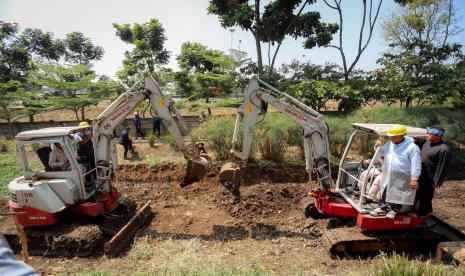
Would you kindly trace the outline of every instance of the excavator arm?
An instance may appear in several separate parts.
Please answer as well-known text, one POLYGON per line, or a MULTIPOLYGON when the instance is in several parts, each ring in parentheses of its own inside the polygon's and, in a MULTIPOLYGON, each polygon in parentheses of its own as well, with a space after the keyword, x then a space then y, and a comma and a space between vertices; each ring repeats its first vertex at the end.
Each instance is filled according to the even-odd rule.
POLYGON ((225 164, 220 171, 219 180, 222 184, 232 192, 238 194, 238 187, 242 179, 241 171, 241 167, 246 166, 250 154, 255 128, 259 114, 266 112, 266 104, 270 104, 283 114, 291 119, 303 128, 303 140, 306 162, 306 171, 308 172, 310 181, 312 172, 316 174, 320 186, 325 189, 331 188, 332 182, 329 161, 329 145, 328 128, 322 115, 291 96, 273 87, 256 77, 252 77, 247 88, 245 95, 244 104, 238 109, 234 131, 233 133, 231 155, 240 162, 225 164), (241 123, 243 128, 242 143, 242 149, 237 151, 236 147, 238 142, 241 123))
POLYGON ((176 108, 173 101, 163 93, 155 80, 149 75, 147 75, 133 86, 136 87, 142 80, 144 83, 143 89, 136 91, 130 90, 122 94, 115 100, 94 120, 93 129, 93 139, 97 172, 97 188, 106 191, 110 190, 112 184, 110 175, 116 168, 115 142, 116 134, 116 129, 125 119, 143 101, 148 100, 158 115, 163 121, 165 126, 174 139, 178 148, 188 162, 188 170, 183 182, 189 184, 201 180, 205 175, 209 166, 206 159, 200 157, 196 148, 188 148, 184 141, 181 130, 172 114, 176 115, 184 132, 188 132, 189 130, 182 117, 176 108))

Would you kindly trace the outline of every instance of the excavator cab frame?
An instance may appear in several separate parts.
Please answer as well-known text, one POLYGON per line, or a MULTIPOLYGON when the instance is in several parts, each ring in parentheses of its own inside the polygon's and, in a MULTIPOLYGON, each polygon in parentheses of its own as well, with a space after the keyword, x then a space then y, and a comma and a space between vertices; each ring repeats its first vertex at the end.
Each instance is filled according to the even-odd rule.
MULTIPOLYGON (((362 135, 372 135, 375 137, 382 138, 386 136, 387 131, 395 126, 395 124, 369 124, 353 123, 354 132, 350 136, 339 164, 338 175, 335 188, 330 190, 316 189, 311 194, 315 199, 315 204, 306 208, 306 214, 313 216, 318 213, 331 216, 356 218, 358 226, 365 231, 378 231, 408 229, 421 227, 421 218, 407 214, 400 214, 393 219, 382 217, 373 217, 368 214, 370 211, 377 207, 377 203, 370 203, 366 202, 367 193, 374 180, 373 176, 362 179, 355 173, 362 164, 353 161, 349 158, 351 149, 356 145, 356 139, 362 135), (358 192, 356 186, 360 186, 358 192)), ((411 139, 417 138, 424 139, 426 136, 426 129, 407 126, 407 136, 411 139)), ((366 170, 375 170, 375 161, 378 157, 380 153, 380 146, 375 151, 366 170)))

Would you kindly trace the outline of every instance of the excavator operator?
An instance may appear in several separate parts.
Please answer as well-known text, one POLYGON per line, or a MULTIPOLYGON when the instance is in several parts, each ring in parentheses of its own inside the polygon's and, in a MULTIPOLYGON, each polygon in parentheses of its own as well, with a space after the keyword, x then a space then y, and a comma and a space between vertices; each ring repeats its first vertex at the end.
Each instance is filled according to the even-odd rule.
MULTIPOLYGON (((88 164, 88 170, 93 170, 95 167, 95 161, 94 152, 91 134, 86 131, 87 132, 79 132, 75 133, 74 138, 78 145, 77 150, 77 154, 80 162, 82 163, 86 163, 87 166, 88 164)), ((89 123, 88 123, 84 121, 79 124, 80 127, 85 127, 89 126, 89 123)))

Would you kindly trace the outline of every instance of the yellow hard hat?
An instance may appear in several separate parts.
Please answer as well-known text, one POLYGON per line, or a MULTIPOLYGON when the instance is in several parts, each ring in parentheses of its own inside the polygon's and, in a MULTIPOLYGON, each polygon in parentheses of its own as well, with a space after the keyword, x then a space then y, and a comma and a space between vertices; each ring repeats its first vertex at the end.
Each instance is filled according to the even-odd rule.
POLYGON ((80 127, 89 126, 88 122, 83 121, 83 123, 82 121, 79 125, 80 127))
POLYGON ((406 135, 407 133, 407 128, 403 125, 396 125, 396 126, 392 128, 387 131, 387 136, 395 136, 406 135))

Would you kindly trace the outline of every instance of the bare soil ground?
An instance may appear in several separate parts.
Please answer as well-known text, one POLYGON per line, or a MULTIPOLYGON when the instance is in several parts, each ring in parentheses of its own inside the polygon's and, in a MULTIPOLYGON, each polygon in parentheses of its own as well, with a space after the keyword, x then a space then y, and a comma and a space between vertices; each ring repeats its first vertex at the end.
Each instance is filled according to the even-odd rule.
MULTIPOLYGON (((326 222, 322 220, 316 221, 304 217, 302 209, 308 200, 306 193, 311 188, 305 181, 305 176, 288 177, 293 181, 285 181, 285 175, 292 175, 293 171, 284 169, 280 171, 281 178, 274 178, 267 175, 267 182, 259 182, 253 174, 265 176, 267 171, 278 171, 274 168, 266 168, 249 172, 252 184, 241 187, 241 200, 237 200, 218 184, 213 174, 205 180, 182 189, 177 186, 177 178, 182 172, 181 167, 176 166, 162 170, 151 170, 144 164, 133 165, 123 165, 120 171, 120 190, 140 205, 151 199, 155 217, 148 228, 139 232, 131 249, 119 258, 111 259, 101 256, 93 258, 47 258, 35 256, 31 258, 32 265, 45 274, 70 273, 105 271, 113 274, 124 275, 140 272, 155 272, 179 274, 183 271, 202 270, 218 267, 234 267, 240 270, 252 267, 259 267, 266 272, 283 275, 292 274, 342 274, 362 272, 369 268, 371 258, 339 259, 330 256, 320 240, 326 222), (135 182, 126 180, 137 175, 135 182)), ((465 181, 449 181, 437 192, 434 203, 437 214, 465 232, 465 214, 464 207, 465 181)), ((297 172, 303 169, 293 169, 297 172)))
MULTIPOLYGON (((143 141, 135 143, 138 153, 130 160, 122 160, 122 152, 119 148, 120 168, 118 173, 120 191, 141 206, 150 199, 155 216, 149 226, 138 233, 132 246, 120 258, 110 259, 98 254, 91 258, 55 258, 36 256, 30 258, 31 264, 43 274, 67 274, 107 272, 113 275, 126 275, 138 272, 150 272, 176 275, 191 271, 201 271, 213 275, 232 268, 240 274, 253 267, 268 274, 290 275, 301 274, 307 275, 360 273, 368 271, 373 257, 361 258, 339 258, 330 256, 322 242, 321 236, 329 221, 306 219, 303 214, 303 207, 311 200, 306 194, 312 187, 307 182, 307 176, 304 169, 299 167, 281 168, 269 167, 250 169, 245 173, 246 182, 241 188, 241 200, 237 199, 218 184, 216 178, 219 168, 212 169, 208 177, 203 181, 184 188, 178 187, 178 181, 184 173, 183 162, 179 162, 179 154, 171 154, 164 143, 151 148, 143 141), (163 157, 176 162, 155 166, 145 163, 146 155, 163 157)), ((442 218, 465 232, 465 181, 450 180, 437 190, 434 201, 435 212, 442 218)), ((0 229, 13 228, 11 217, 0 217, 0 229)), ((0 212, 7 212, 6 208, 0 208, 0 212)))

